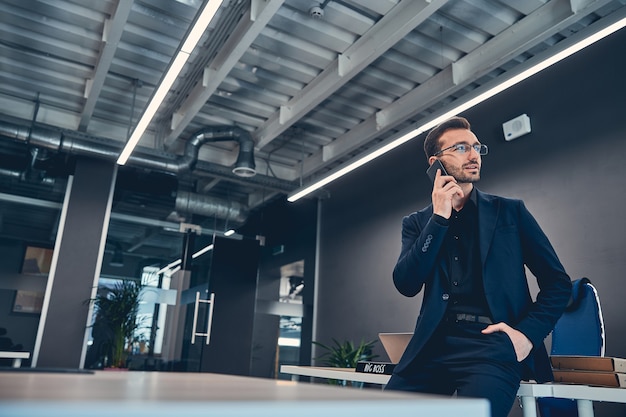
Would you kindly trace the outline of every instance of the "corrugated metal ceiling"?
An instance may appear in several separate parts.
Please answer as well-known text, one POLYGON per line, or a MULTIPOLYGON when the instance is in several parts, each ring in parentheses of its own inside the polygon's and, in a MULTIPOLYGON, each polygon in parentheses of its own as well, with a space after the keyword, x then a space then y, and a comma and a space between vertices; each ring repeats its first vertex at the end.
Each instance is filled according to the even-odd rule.
MULTIPOLYGON (((252 209, 283 195, 343 164, 493 80, 505 75, 587 30, 626 15, 625 0, 431 0, 277 0, 225 1, 140 142, 140 147, 155 154, 177 157, 196 131, 210 127, 237 126, 250 133, 255 142, 257 176, 245 180, 229 173, 239 150, 234 140, 207 144, 200 148, 198 165, 192 173, 181 178, 177 188, 229 202, 234 201, 252 209), (312 6, 323 12, 321 17, 313 17, 312 6)), ((106 141, 121 150, 204 2, 200 0, 1 0, 0 5, 0 120, 19 124, 49 126, 78 135, 88 141, 106 141)), ((0 137, 4 158, 0 159, 1 179, 4 193, 27 196, 32 188, 12 174, 26 171, 33 154, 25 155, 26 143, 15 145, 16 139, 0 137)), ((151 198, 146 194, 144 203, 135 205, 132 197, 118 203, 128 215, 144 215, 151 198)), ((175 209, 160 195, 153 202, 159 209, 149 215, 162 222, 175 209)), ((69 162, 72 155, 59 155, 47 170, 61 176, 68 172, 57 165, 69 162)), ((51 202, 59 198, 52 195, 36 197, 51 202)), ((133 230, 119 238, 131 242, 133 230)))

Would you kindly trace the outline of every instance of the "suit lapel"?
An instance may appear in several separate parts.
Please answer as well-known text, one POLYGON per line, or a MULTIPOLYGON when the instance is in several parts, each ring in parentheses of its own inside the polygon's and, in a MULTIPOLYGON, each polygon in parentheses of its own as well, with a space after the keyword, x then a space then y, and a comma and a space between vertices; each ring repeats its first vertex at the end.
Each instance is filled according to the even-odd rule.
POLYGON ((489 252, 498 217, 500 206, 499 201, 493 198, 493 196, 482 192, 476 188, 477 195, 478 213, 479 245, 482 265, 484 265, 489 252))

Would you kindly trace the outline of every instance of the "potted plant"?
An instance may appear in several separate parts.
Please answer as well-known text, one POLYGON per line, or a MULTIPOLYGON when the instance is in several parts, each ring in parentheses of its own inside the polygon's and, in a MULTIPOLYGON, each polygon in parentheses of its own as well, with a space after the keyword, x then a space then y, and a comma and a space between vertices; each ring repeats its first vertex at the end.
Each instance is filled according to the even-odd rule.
MULTIPOLYGON (((322 359, 324 366, 344 368, 356 368, 358 361, 369 361, 379 356, 372 353, 372 350, 377 340, 373 340, 368 342, 362 341, 357 345, 350 341, 339 342, 333 338, 333 345, 329 346, 315 341, 311 342, 326 351, 314 359, 322 359)), ((329 379, 329 384, 340 385, 362 386, 363 384, 358 382, 344 381, 329 379)))
POLYGON ((137 319, 141 295, 142 286, 137 282, 129 280, 123 280, 111 286, 101 287, 93 300, 95 317, 92 332, 94 339, 94 344, 102 366, 116 368, 126 368, 126 359, 136 337, 135 332, 141 327, 137 319))

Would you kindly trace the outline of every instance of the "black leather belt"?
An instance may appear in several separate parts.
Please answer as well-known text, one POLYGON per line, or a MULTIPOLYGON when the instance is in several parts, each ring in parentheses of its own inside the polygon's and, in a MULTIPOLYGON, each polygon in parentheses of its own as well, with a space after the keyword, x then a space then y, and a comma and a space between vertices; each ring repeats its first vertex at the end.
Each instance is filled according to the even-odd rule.
POLYGON ((466 322, 470 322, 488 324, 493 324, 492 320, 489 317, 477 315, 461 313, 450 313, 449 318, 457 322, 463 321, 466 322))

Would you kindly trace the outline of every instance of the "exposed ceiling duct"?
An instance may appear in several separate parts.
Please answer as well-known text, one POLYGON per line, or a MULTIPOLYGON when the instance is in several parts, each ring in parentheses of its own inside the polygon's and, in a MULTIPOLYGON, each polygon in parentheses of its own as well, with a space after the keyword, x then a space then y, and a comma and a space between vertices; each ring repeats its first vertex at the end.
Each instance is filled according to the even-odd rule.
MULTIPOLYGON (((172 174, 179 176, 193 171, 204 170, 213 175, 217 175, 238 181, 252 182, 256 185, 266 185, 269 189, 287 192, 295 186, 289 182, 256 174, 254 159, 254 143, 247 131, 237 127, 212 127, 203 129, 195 134, 186 143, 184 155, 177 155, 154 151, 146 148, 138 148, 129 159, 128 165, 172 174), (205 143, 229 140, 237 141, 239 145, 239 156, 231 173, 223 167, 212 167, 210 163, 198 163, 198 151, 205 143)), ((37 149, 51 150, 55 152, 103 158, 114 161, 118 157, 121 146, 117 147, 109 140, 72 131, 37 125, 28 125, 4 121, 0 121, 0 135, 23 142, 37 149)), ((240 203, 179 191, 176 200, 176 210, 192 214, 217 217, 228 221, 232 221, 233 225, 244 223, 249 211, 247 206, 240 203)), ((24 177, 24 173, 13 170, 1 173, 15 178, 24 177)))
MULTIPOLYGON (((251 177, 255 174, 253 156, 253 142, 249 134, 242 129, 235 127, 216 127, 205 129, 194 135, 192 139, 186 142, 184 155, 180 156, 172 154, 149 155, 147 149, 138 148, 137 155, 129 157, 129 165, 175 174, 181 174, 193 170, 197 162, 199 149, 206 143, 211 142, 229 140, 237 140, 240 144, 240 151, 244 152, 244 157, 239 156, 238 161, 242 160, 243 164, 240 168, 236 163, 232 173, 242 177, 251 177), (238 167, 247 172, 243 175, 239 174, 238 167)), ((113 160, 117 159, 122 146, 107 139, 88 135, 77 132, 36 125, 26 126, 15 123, 0 121, 0 135, 25 142, 32 146, 70 154, 91 156, 113 160)))
POLYGON ((207 217, 215 216, 215 217, 226 220, 234 226, 244 223, 248 215, 248 207, 233 201, 227 202, 209 196, 196 194, 183 191, 178 191, 176 198, 175 209, 179 212, 203 215, 207 217))
POLYGON ((22 177, 22 172, 20 171, 6 169, 0 168, 0 175, 6 176, 19 179, 20 178, 22 177))
POLYGON ((185 156, 180 163, 179 170, 192 170, 198 159, 198 154, 199 150, 205 143, 212 142, 234 140, 239 143, 239 152, 238 157, 232 172, 241 177, 251 177, 256 175, 254 156, 254 142, 248 132, 238 127, 209 127, 201 130, 195 133, 190 140, 186 141, 185 146, 185 156))

